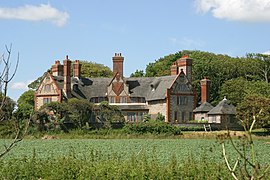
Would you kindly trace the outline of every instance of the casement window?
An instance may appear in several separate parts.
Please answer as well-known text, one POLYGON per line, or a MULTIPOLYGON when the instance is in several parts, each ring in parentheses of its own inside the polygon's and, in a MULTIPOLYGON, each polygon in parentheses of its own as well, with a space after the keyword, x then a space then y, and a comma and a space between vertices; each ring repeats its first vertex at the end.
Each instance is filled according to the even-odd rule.
POLYGON ((187 105, 188 101, 188 98, 183 96, 180 96, 180 105, 187 105))
POLYGON ((218 118, 214 115, 213 117, 212 115, 212 123, 216 123, 216 118, 218 118))
POLYGON ((51 102, 52 100, 52 98, 43 98, 43 104, 46 104, 51 102))
POLYGON ((187 105, 188 103, 188 98, 184 96, 178 96, 177 99, 177 105, 187 105))
POLYGON ((127 97, 123 97, 125 96, 121 97, 120 98, 120 103, 127 103, 127 97))
POLYGON ((136 114, 133 112, 129 112, 128 111, 127 116, 128 121, 133 122, 137 121, 136 120, 136 114))
POLYGON ((185 117, 186 119, 186 114, 183 110, 182 115, 182 121, 185 122, 186 121, 185 117))
POLYGON ((109 97, 109 103, 115 103, 115 97, 109 97))

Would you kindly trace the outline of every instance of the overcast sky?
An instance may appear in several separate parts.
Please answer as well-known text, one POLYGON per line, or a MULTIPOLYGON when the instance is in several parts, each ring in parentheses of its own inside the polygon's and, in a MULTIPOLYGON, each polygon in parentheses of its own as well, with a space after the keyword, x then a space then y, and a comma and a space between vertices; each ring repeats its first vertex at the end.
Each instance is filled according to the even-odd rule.
POLYGON ((235 56, 243 56, 247 53, 265 53, 270 51, 270 0, 132 0, 45 0, 0 0, 0 53, 4 53, 5 45, 13 44, 13 59, 16 60, 16 53, 20 52, 20 60, 19 69, 9 88, 9 96, 16 100, 22 92, 27 91, 27 84, 43 74, 57 59, 63 60, 67 54, 73 60, 77 59, 93 61, 112 67, 111 58, 115 52, 121 52, 125 58, 124 67, 124 75, 128 76, 137 69, 144 69, 148 63, 166 55, 182 50, 199 50, 235 56))

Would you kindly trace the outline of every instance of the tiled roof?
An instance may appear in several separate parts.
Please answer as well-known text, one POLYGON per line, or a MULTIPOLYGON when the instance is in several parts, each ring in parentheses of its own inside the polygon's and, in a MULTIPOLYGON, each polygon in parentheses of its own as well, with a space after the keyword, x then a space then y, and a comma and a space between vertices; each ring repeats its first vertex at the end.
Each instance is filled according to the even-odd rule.
POLYGON ((193 110, 193 112, 196 112, 194 113, 199 112, 208 112, 214 108, 210 103, 206 102, 205 102, 200 105, 200 106, 193 110))
POLYGON ((225 114, 230 115, 234 115, 236 114, 236 110, 235 106, 231 105, 225 97, 223 100, 219 102, 220 103, 208 112, 208 115, 220 115, 225 114))
MULTIPOLYGON (((140 77, 124 78, 125 82, 129 87, 129 92, 131 97, 144 97, 148 101, 164 99, 166 98, 166 91, 172 84, 176 76, 164 76, 160 77, 140 77)), ((72 95, 77 98, 87 99, 89 100, 93 97, 106 97, 107 88, 113 78, 82 78, 80 79, 72 77, 71 82, 72 95)), ((63 85, 64 81, 63 76, 55 76, 54 78, 58 84, 61 89, 63 89, 63 85)))

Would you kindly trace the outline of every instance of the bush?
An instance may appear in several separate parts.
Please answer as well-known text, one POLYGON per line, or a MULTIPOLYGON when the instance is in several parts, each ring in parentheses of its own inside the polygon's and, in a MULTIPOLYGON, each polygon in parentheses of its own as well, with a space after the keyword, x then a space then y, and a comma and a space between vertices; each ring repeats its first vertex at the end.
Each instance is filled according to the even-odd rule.
POLYGON ((147 122, 132 123, 128 123, 123 127, 123 131, 130 134, 134 133, 139 134, 145 134, 149 133, 154 134, 161 134, 176 135, 180 135, 182 134, 180 128, 164 122, 160 121, 157 121, 151 120, 147 122))

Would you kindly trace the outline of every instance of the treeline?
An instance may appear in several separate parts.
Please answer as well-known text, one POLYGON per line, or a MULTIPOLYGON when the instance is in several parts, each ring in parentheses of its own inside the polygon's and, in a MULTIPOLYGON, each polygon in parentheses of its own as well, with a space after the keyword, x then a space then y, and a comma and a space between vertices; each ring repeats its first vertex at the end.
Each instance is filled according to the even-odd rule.
MULTIPOLYGON (((257 89, 258 93, 262 93, 269 96, 270 94, 267 90, 269 87, 268 83, 270 78, 270 56, 261 54, 248 54, 244 57, 231 57, 227 55, 217 54, 207 52, 199 51, 193 51, 185 50, 160 58, 153 63, 149 63, 144 71, 142 70, 138 70, 130 75, 135 76, 156 77, 161 76, 170 75, 170 68, 172 63, 184 55, 189 55, 189 57, 193 59, 193 77, 192 75, 193 82, 192 82, 198 93, 198 102, 200 102, 200 80, 207 76, 211 81, 211 100, 214 105, 219 101, 226 95, 231 100, 233 104, 237 105, 240 101, 234 98, 232 94, 227 92, 231 91, 228 86, 233 83, 239 84, 239 88, 242 89, 244 88, 240 85, 244 80, 246 84, 252 85, 254 83, 253 89, 257 87, 259 82, 261 88, 257 89), (262 92, 262 88, 267 92, 262 92)), ((233 89, 236 90, 237 88, 233 89)))

